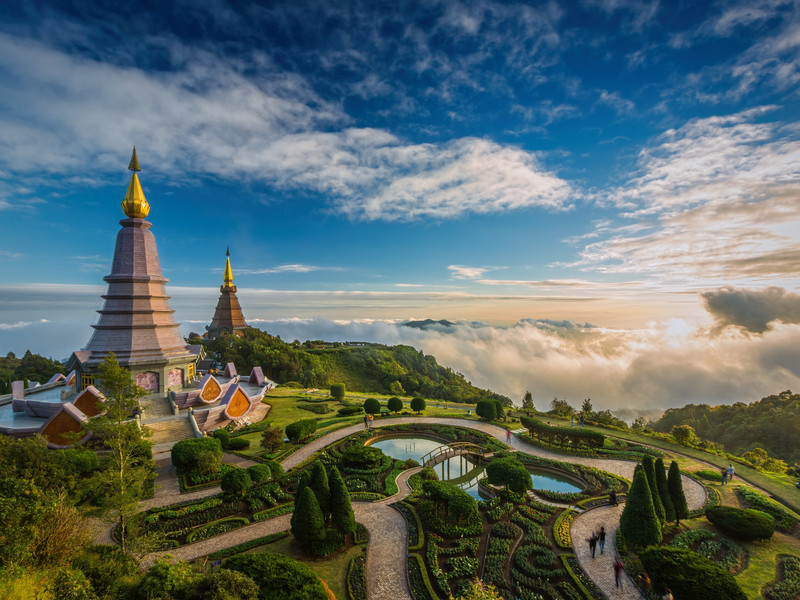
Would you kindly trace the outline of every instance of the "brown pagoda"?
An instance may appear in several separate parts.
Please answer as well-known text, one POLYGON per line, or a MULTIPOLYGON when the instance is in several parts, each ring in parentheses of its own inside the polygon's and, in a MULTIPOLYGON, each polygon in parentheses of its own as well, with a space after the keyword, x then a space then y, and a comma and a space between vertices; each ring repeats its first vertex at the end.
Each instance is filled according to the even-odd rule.
POLYGON ((236 294, 237 288, 233 284, 233 278, 231 266, 229 249, 226 249, 226 263, 223 280, 223 284, 220 288, 220 295, 211 324, 207 328, 207 339, 213 339, 224 333, 235 335, 243 335, 243 331, 249 328, 244 318, 241 306, 236 294))
POLYGON ((136 172, 141 171, 134 147, 129 169, 133 172, 122 206, 126 219, 121 220, 110 274, 104 278, 108 285, 106 292, 102 297, 105 301, 91 338, 84 350, 73 353, 67 364, 81 373, 81 388, 93 383, 93 373, 109 353, 113 352, 120 364, 130 370, 137 384, 154 393, 165 393, 170 389, 179 389, 193 380, 198 355, 184 340, 174 319, 165 288, 168 279, 162 275, 155 237, 150 230, 152 224, 145 219, 150 210, 136 172))

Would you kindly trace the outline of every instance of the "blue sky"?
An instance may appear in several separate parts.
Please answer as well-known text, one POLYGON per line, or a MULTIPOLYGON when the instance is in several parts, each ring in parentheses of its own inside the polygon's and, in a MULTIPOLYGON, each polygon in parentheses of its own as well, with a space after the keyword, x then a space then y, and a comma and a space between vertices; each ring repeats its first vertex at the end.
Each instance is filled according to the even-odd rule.
MULTIPOLYGON (((765 382, 800 383, 798 366, 785 365, 769 343, 798 339, 800 248, 798 101, 800 30, 797 2, 641 2, 634 0, 590 0, 558 3, 444 2, 140 3, 18 3, 0 8, 0 221, 0 346, 61 355, 84 344, 108 273, 132 144, 136 144, 162 263, 183 328, 201 330, 212 314, 228 244, 247 317, 292 337, 353 334, 330 325, 432 317, 480 323, 491 331, 534 334, 543 345, 531 356, 524 342, 518 348, 520 369, 559 369, 548 361, 560 351, 574 361, 573 370, 543 387, 547 395, 580 372, 581 356, 592 356, 586 377, 603 370, 609 347, 626 349, 613 359, 630 379, 644 347, 657 353, 675 333, 713 348, 723 338, 736 341, 739 353, 764 352, 764 357, 736 368, 742 381, 753 381, 753 369, 766 369, 765 382), (579 340, 550 324, 561 322, 589 323, 579 340), (596 330, 619 332, 618 344, 594 339, 596 330)), ((481 383, 499 385, 470 361, 458 365, 463 339, 450 361, 481 383)), ((717 361, 703 369, 718 383, 732 376, 717 361)), ((429 350, 430 340, 406 340, 372 331, 384 341, 407 341, 429 350)), ((608 388, 607 396, 633 394, 618 381, 608 388)), ((506 393, 515 394, 527 385, 518 373, 506 393)), ((725 400, 732 391, 723 386, 706 397, 725 400)), ((743 393, 756 394, 760 380, 743 393)))

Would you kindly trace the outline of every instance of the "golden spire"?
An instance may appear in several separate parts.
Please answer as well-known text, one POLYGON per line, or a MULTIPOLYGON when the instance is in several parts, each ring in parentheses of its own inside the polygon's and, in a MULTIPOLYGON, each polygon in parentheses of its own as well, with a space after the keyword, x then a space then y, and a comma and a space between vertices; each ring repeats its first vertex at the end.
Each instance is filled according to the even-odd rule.
POLYGON ((227 287, 231 287, 233 283, 232 269, 231 269, 229 248, 226 245, 226 264, 224 272, 224 285, 227 287))
POLYGON ((130 218, 146 218, 150 209, 149 205, 145 197, 136 172, 142 171, 141 170, 136 153, 135 145, 128 169, 132 171, 132 175, 125 197, 122 202, 122 209, 126 216, 130 218))

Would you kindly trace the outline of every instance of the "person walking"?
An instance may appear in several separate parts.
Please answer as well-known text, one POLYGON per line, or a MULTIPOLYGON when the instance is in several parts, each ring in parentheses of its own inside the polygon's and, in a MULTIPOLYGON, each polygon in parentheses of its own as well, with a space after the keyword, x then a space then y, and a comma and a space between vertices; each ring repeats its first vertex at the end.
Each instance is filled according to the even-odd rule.
POLYGON ((575 415, 571 416, 571 428, 574 428, 575 423, 575 419, 574 416, 575 415))
POLYGON ((730 463, 727 471, 728 477, 729 482, 732 482, 734 475, 734 467, 730 463))
POLYGON ((618 500, 616 492, 612 490, 609 494, 609 504, 614 506, 618 506, 618 500))
POLYGON ((582 411, 579 416, 579 421, 581 430, 582 429, 584 429, 584 416, 582 411))
POLYGON ((651 581, 647 573, 643 573, 639 575, 639 580, 640 590, 644 599, 650 600, 651 596, 650 595, 651 581))
POLYGON ((727 470, 724 470, 722 471, 721 482, 723 486, 725 485, 727 480, 728 474, 727 470))
POLYGON ((369 427, 369 422, 368 424, 369 419, 369 415, 365 413, 364 417, 364 421, 365 429, 368 429, 369 427))
POLYGON ((619 556, 617 556, 613 564, 613 567, 615 575, 615 583, 617 588, 620 589, 622 588, 621 574, 625 569, 624 564, 619 556))
POLYGON ((509 443, 511 438, 511 432, 510 430, 506 430, 506 442, 509 443))
POLYGON ((598 544, 600 551, 601 554, 603 554, 606 540, 606 532, 604 526, 601 526, 600 531, 598 537, 598 544))
POLYGON ((588 540, 591 553, 593 560, 595 557, 596 547, 598 539, 597 533, 593 531, 590 538, 588 540))

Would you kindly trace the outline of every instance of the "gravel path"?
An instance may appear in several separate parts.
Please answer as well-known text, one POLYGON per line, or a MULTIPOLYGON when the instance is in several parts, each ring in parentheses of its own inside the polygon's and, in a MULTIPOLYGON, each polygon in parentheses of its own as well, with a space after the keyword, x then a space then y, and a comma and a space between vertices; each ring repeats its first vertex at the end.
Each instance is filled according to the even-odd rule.
MULTIPOLYGON (((407 479, 418 469, 402 472, 397 480, 399 491, 395 496, 373 503, 356 502, 353 506, 357 521, 365 525, 371 534, 367 555, 368 593, 370 600, 411 600, 404 569, 407 545, 407 527, 402 516, 388 505, 405 497, 411 492, 407 479)), ((609 598, 633 599, 638 598, 629 579, 621 592, 615 589, 612 565, 615 550, 614 539, 622 508, 603 507, 581 513, 572 524, 573 548, 581 565, 609 598), (592 560, 587 543, 581 542, 602 525, 607 529, 606 552, 592 560)), ((167 552, 151 554, 146 562, 150 563, 167 553, 180 560, 191 560, 218 550, 289 528, 290 514, 247 526, 219 536, 167 552)), ((569 456, 531 446, 512 436, 509 444, 513 450, 540 457, 591 466, 632 480, 635 462, 619 460, 569 456)), ((155 497, 142 503, 144 509, 210 496, 220 493, 220 488, 216 487, 185 494, 178 493, 174 467, 164 465, 157 468, 157 491, 155 497)), ((464 419, 425 417, 398 417, 377 421, 373 427, 412 423, 460 426, 480 431, 506 443, 506 429, 496 425, 464 419)), ((364 428, 361 423, 326 434, 299 449, 280 463, 285 470, 298 466, 315 452, 364 428)), ((684 489, 690 509, 701 507, 706 501, 705 489, 693 480, 683 477, 684 489)))

